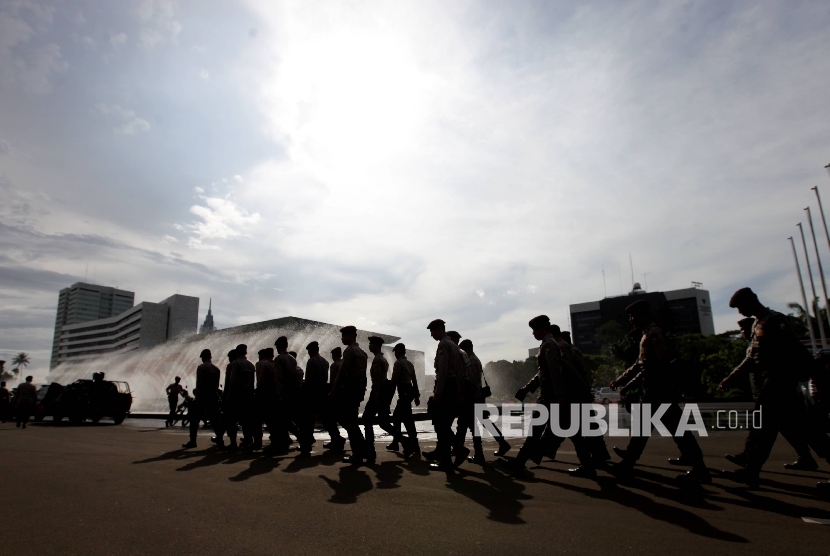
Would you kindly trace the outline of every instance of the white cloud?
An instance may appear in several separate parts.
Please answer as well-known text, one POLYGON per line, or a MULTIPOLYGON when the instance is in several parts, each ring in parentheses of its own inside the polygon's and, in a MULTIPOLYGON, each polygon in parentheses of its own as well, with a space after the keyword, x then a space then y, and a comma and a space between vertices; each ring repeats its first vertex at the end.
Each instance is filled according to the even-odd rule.
POLYGON ((244 182, 244 180, 242 176, 237 174, 233 178, 236 183, 240 184, 244 182))
POLYGON ((55 75, 66 71, 69 65, 62 57, 59 45, 51 42, 32 46, 31 43, 39 36, 46 34, 53 20, 54 8, 30 2, 11 2, 0 5, 0 85, 12 86, 19 85, 25 90, 40 95, 46 94, 52 91, 51 78, 55 75))
POLYGON ((178 239, 173 236, 168 235, 164 235, 163 240, 168 243, 177 243, 178 241, 178 239))
POLYGON ((182 27, 177 19, 178 5, 174 0, 144 0, 135 7, 134 13, 142 25, 138 36, 140 44, 148 48, 166 44, 177 44, 182 27))
POLYGON ((119 124, 113 127, 113 131, 118 134, 129 135, 149 131, 151 125, 147 121, 137 116, 133 110, 124 108, 119 105, 109 105, 100 103, 95 106, 97 113, 104 115, 119 124))
POLYGON ((194 190, 197 194, 201 194, 205 193, 205 191, 202 187, 196 186, 195 188, 194 186, 194 190))
POLYGON ((200 196, 205 205, 194 205, 190 207, 190 212, 202 219, 187 226, 192 235, 188 242, 189 247, 199 249, 218 248, 212 245, 208 246, 203 244, 203 240, 226 240, 250 235, 250 228, 255 226, 260 220, 259 213, 250 214, 230 199, 200 196))
POLYGON ((208 71, 204 69, 202 69, 199 74, 199 75, 202 79, 206 81, 209 80, 210 76, 210 75, 208 71))
POLYGON ((110 42, 113 47, 117 47, 126 44, 127 38, 126 33, 122 32, 110 37, 110 42))

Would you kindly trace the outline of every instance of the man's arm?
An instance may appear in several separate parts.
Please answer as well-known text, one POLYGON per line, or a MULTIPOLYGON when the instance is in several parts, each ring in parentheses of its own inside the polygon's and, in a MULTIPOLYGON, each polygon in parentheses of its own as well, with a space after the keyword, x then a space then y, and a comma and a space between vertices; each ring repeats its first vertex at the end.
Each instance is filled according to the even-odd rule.
POLYGON ((396 361, 393 365, 393 370, 389 381, 391 389, 397 389, 399 383, 401 379, 401 373, 404 372, 402 363, 400 361, 396 361))
POLYGON ((345 374, 348 368, 353 365, 353 355, 348 348, 343 353, 342 362, 339 368, 332 387, 330 396, 333 397, 336 391, 344 381, 345 374))
POLYGON ((408 373, 412 376, 410 376, 412 382, 414 394, 415 395, 416 405, 419 405, 420 401, 420 391, 414 366, 411 362, 407 369, 408 373))
POLYGON ((744 359, 736 368, 719 383, 718 388, 720 391, 724 391, 728 388, 735 384, 740 377, 747 376, 751 367, 755 363, 748 350, 744 359))
POLYGON ((643 370, 642 362, 639 359, 627 369, 618 378, 611 382, 610 387, 616 389, 627 386, 633 383, 635 379, 639 380, 643 370))
POLYGON ((439 342, 438 351, 436 355, 435 364, 436 378, 434 388, 434 396, 440 396, 444 390, 446 381, 446 378, 449 371, 449 358, 450 354, 445 346, 442 346, 442 342, 439 342))

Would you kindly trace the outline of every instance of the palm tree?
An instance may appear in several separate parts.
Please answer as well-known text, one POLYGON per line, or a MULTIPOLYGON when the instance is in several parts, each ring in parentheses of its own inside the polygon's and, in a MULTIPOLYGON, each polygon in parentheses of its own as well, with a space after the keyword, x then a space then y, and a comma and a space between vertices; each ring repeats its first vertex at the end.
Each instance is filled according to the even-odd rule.
POLYGON ((19 352, 12 360, 12 364, 15 366, 13 370, 15 374, 19 373, 21 367, 25 368, 30 362, 30 359, 28 354, 24 352, 19 352))

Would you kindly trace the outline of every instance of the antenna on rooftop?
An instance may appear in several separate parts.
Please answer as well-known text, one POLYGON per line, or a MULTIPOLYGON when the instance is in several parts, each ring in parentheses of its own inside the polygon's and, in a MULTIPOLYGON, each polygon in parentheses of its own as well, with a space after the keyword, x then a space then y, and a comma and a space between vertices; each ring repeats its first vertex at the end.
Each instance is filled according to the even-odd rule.
POLYGON ((604 298, 608 298, 607 297, 606 276, 604 270, 604 264, 603 262, 602 267, 603 284, 604 292, 604 298))

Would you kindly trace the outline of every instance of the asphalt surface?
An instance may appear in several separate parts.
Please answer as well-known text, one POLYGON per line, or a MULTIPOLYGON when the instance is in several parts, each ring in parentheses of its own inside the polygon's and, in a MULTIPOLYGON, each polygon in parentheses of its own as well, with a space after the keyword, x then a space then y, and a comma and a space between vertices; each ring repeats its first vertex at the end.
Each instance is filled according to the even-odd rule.
MULTIPOLYGON (((378 439, 378 464, 354 469, 318 449, 310 460, 295 459, 296 451, 276 458, 260 453, 223 454, 211 446, 205 432, 195 450, 180 450, 187 437, 182 428, 165 429, 162 422, 128 420, 122 427, 109 424, 55 427, 43 422, 21 431, 9 423, 0 425, 0 506, 4 515, 0 554, 416 554, 791 554, 830 555, 830 526, 805 522, 804 517, 830 521, 830 502, 816 498, 815 481, 830 478, 830 466, 823 462, 819 472, 788 472, 781 466, 794 458, 791 448, 780 438, 763 474, 761 489, 749 490, 720 477, 700 491, 679 489, 673 478, 680 469, 668 465, 665 458, 678 455, 671 439, 653 438, 646 449, 636 481, 622 485, 602 471, 598 480, 571 478, 565 471, 577 461, 568 442, 557 460, 530 468, 528 479, 516 480, 506 475, 492 461, 483 468, 466 463, 453 476, 430 471, 425 461, 407 461, 383 449, 387 439, 378 439)), ((742 449, 744 434, 727 431, 700 440, 711 469, 735 468, 721 456, 742 449)), ((421 448, 430 448, 434 441, 427 440, 421 448)), ((491 461, 493 445, 487 446, 491 461)))

